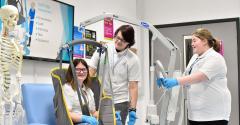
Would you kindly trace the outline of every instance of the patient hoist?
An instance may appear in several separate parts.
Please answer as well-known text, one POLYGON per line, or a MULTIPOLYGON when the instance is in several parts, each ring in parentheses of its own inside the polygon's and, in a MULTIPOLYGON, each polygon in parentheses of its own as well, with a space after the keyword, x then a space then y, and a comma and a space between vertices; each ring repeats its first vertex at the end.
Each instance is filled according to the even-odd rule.
MULTIPOLYGON (((158 102, 159 104, 161 101, 161 107, 160 116, 157 115, 157 106, 153 99, 154 95, 154 83, 155 81, 154 76, 155 72, 157 72, 157 74, 165 74, 160 76, 171 77, 176 77, 176 75, 181 75, 181 74, 180 70, 175 70, 175 65, 177 53, 179 49, 177 45, 174 42, 167 38, 162 35, 154 26, 147 22, 135 19, 132 19, 117 15, 113 14, 105 13, 104 14, 97 16, 80 23, 80 29, 85 29, 86 26, 90 25, 105 19, 106 18, 110 18, 126 23, 137 26, 141 28, 149 30, 152 34, 151 43, 151 49, 150 70, 150 98, 148 106, 147 104, 146 119, 146 124, 151 124, 151 125, 155 124, 166 125, 174 125, 176 124, 181 125, 185 123, 183 123, 184 115, 184 108, 183 93, 183 89, 182 87, 178 87, 174 88, 173 89, 168 91, 164 91, 161 97, 158 102), (158 59, 155 63, 153 59, 154 46, 154 42, 159 42, 163 44, 170 52, 170 58, 168 66, 167 71, 165 71, 160 61, 158 59), (155 67, 160 67, 161 71, 155 71, 155 67), (175 117, 178 111, 179 114, 179 118, 175 118, 175 117), (181 100, 179 102, 179 96, 181 96, 181 100)), ((181 57, 180 51, 179 53, 180 57, 181 57)), ((160 77, 159 75, 156 77, 160 77)))
MULTIPOLYGON (((116 15, 104 13, 104 14, 95 17, 80 23, 80 31, 84 31, 81 29, 85 29, 86 26, 93 24, 99 21, 104 20, 104 18, 111 18, 116 20, 134 25, 148 30, 152 33, 151 43, 151 47, 150 72, 150 99, 147 106, 146 117, 145 121, 146 120, 145 124, 154 125, 159 125, 157 124, 164 125, 176 125, 174 124, 182 125, 184 121, 183 122, 184 116, 184 110, 183 92, 183 88, 181 87, 176 87, 171 90, 167 91, 163 88, 163 93, 157 103, 155 103, 153 98, 154 96, 154 91, 153 93, 155 78, 154 80, 154 76, 155 72, 157 72, 158 76, 156 77, 172 77, 176 74, 181 75, 180 70, 177 70, 178 73, 175 73, 175 65, 178 48, 176 44, 167 38, 162 35, 154 26, 144 21, 137 20, 135 19, 131 19, 116 15), (165 71, 160 61, 158 60, 154 63, 153 56, 153 52, 154 42, 159 42, 163 44, 170 52, 170 58, 168 66, 167 71, 165 71), (157 104, 161 104, 161 108, 158 116, 157 108, 157 104), (157 71, 155 71, 155 70, 157 66, 161 70, 157 71), (178 118, 176 118, 176 113, 180 114, 178 118), (179 99, 180 95, 181 97, 180 102, 179 99)), ((73 41, 73 44, 63 45, 62 48, 71 47, 76 44, 94 43, 95 44, 93 41, 85 40, 76 40, 78 41, 73 41)), ((64 109, 59 108, 55 110, 61 110, 58 112, 65 112, 68 114, 67 110, 63 108, 64 109)), ((64 102, 64 98, 55 98, 56 102, 60 101, 64 102)), ((52 72, 52 76, 55 76, 54 72, 61 72, 61 70, 53 70, 52 72)), ((63 77, 60 78, 58 73, 58 79, 62 79, 63 77)), ((57 84, 56 86, 60 86, 61 88, 61 84, 57 84)), ((60 91, 58 89, 56 90, 55 88, 55 92, 56 92, 60 91)), ((115 122, 114 117, 111 117, 114 119, 111 121, 115 122)), ((66 115, 61 117, 63 118, 67 116, 66 115)), ((55 114, 59 116, 57 111, 56 113, 58 114, 55 114)), ((62 80, 57 80, 60 81, 64 81, 62 80)), ((111 112, 114 113, 114 110, 111 112)), ((113 104, 112 102, 109 103, 113 104)), ((62 94, 62 92, 59 93, 62 94)))

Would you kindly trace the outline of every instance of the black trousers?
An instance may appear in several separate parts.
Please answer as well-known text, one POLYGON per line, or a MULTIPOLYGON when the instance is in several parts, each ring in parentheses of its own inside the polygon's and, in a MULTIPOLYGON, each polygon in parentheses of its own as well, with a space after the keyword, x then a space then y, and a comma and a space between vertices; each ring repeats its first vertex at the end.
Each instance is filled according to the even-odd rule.
POLYGON ((125 125, 126 119, 128 114, 129 102, 122 102, 124 103, 119 103, 115 104, 115 111, 121 111, 120 115, 121 114, 122 125, 125 125))
POLYGON ((223 120, 211 121, 193 121, 189 120, 189 124, 192 125, 228 125, 228 121, 227 120, 223 120))

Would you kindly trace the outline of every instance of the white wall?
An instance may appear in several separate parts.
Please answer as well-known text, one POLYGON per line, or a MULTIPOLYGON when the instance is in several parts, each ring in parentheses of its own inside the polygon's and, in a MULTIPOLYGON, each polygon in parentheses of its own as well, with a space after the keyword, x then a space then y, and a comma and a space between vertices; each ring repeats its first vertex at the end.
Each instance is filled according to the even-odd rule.
POLYGON ((78 26, 80 22, 93 17, 101 14, 104 12, 113 13, 118 15, 122 15, 130 17, 136 17, 136 0, 59 0, 61 1, 75 6, 75 17, 74 24, 78 26))
POLYGON ((177 0, 179 1, 173 0, 139 0, 142 1, 144 5, 143 9, 143 15, 144 19, 145 19, 156 25, 163 24, 168 24, 182 22, 199 21, 201 20, 218 19, 240 16, 240 1, 238 0, 185 0, 177 0))

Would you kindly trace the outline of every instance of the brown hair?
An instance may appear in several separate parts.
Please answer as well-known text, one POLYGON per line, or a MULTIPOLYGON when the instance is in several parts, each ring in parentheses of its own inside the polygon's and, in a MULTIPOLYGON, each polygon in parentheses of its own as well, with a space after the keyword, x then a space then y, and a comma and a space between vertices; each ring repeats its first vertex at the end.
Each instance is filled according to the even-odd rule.
POLYGON ((220 52, 220 41, 214 38, 209 30, 208 30, 204 28, 200 28, 198 29, 194 32, 191 34, 197 37, 202 40, 206 39, 208 42, 209 47, 213 47, 214 50, 218 52, 220 52))
MULTIPOLYGON (((87 76, 85 80, 84 79, 83 83, 88 89, 90 86, 91 82, 89 72, 89 68, 85 60, 81 59, 74 59, 73 64, 75 68, 80 62, 82 64, 86 67, 87 71, 87 76)), ((75 83, 74 82, 74 78, 72 72, 71 66, 69 65, 66 75, 66 82, 72 86, 73 90, 75 90, 76 92, 77 88, 77 87, 75 83)))
POLYGON ((130 25, 124 25, 120 26, 115 32, 114 35, 115 38, 117 36, 118 32, 121 32, 124 40, 128 43, 129 43, 128 46, 129 48, 135 44, 135 40, 134 31, 133 27, 130 25))

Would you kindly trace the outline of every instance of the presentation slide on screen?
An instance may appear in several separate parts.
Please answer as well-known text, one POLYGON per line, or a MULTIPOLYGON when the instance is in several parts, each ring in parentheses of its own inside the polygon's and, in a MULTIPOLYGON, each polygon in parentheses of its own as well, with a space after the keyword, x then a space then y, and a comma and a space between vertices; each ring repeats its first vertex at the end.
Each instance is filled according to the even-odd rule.
MULTIPOLYGON (((73 6, 56 1, 48 0, 25 0, 27 1, 24 7, 23 8, 25 9, 24 14, 28 19, 27 27, 28 31, 29 37, 25 45, 26 45, 24 50, 25 52, 25 56, 33 57, 37 57, 49 59, 56 59, 58 56, 59 49, 61 45, 66 43, 72 41, 73 35, 73 20, 74 10, 73 6)), ((69 59, 68 55, 65 50, 63 54, 63 59, 64 61, 68 61, 69 59)))

